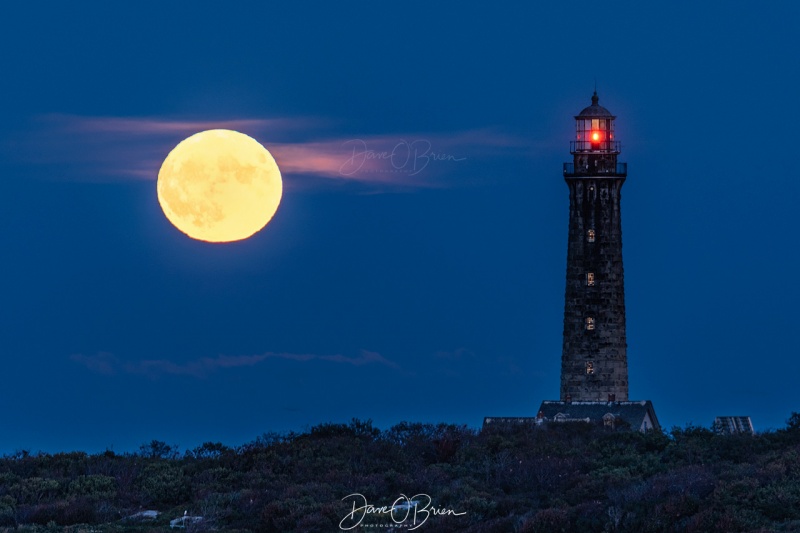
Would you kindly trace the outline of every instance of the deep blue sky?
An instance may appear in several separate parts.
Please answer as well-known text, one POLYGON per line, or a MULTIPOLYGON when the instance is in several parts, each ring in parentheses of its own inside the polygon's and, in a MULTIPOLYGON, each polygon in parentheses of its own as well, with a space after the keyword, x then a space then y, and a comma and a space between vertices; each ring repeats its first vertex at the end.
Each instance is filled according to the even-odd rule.
POLYGON ((710 424, 717 415, 751 415, 757 430, 781 427, 792 410, 800 410, 797 382, 797 199, 800 194, 796 118, 800 84, 796 1, 664 4, 569 2, 554 5, 406 2, 226 6, 200 2, 43 4, 5 9, 0 26, 0 220, 3 230, 0 272, 1 451, 132 450, 153 438, 191 448, 207 440, 239 445, 267 431, 302 430, 318 423, 370 418, 382 428, 404 420, 480 425, 485 415, 533 416, 541 400, 558 398, 569 192, 561 175, 577 113, 588 104, 596 80, 600 102, 614 112, 629 176, 622 193, 631 398, 653 400, 662 425, 710 424), (155 184, 158 165, 177 142, 197 130, 228 124, 252 135, 272 151, 284 171, 286 195, 269 227, 245 242, 216 246, 191 240, 170 226, 157 204, 155 184), (417 140, 455 159, 432 162, 415 174, 409 165, 393 169, 384 161, 355 173, 343 172, 356 138, 377 151, 417 140))

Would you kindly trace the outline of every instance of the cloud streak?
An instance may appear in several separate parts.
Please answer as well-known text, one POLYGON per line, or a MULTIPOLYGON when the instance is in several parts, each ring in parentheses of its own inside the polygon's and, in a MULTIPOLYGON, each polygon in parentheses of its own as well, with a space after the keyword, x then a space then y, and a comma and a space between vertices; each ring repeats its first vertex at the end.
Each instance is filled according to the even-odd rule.
POLYGON ((95 355, 73 354, 69 359, 97 374, 106 375, 128 374, 145 376, 153 378, 168 375, 204 378, 215 372, 229 369, 253 367, 271 359, 281 359, 302 362, 320 361, 357 366, 372 364, 384 365, 397 370, 400 366, 376 352, 361 350, 357 356, 305 354, 299 354, 276 352, 266 352, 262 354, 233 356, 221 355, 214 358, 204 357, 180 363, 165 359, 148 359, 133 361, 123 361, 111 353, 101 352, 95 355))
POLYGON ((309 187, 321 180, 391 186, 402 188, 434 188, 451 185, 447 177, 462 173, 476 162, 531 149, 530 141, 487 129, 442 133, 421 132, 386 135, 325 135, 329 124, 322 120, 306 118, 246 119, 216 121, 175 119, 152 117, 99 117, 52 114, 38 117, 30 130, 12 140, 5 140, 4 147, 9 156, 26 164, 47 166, 58 178, 87 181, 155 180, 162 161, 173 147, 184 138, 199 131, 218 128, 231 129, 245 133, 259 140, 271 151, 290 187, 309 187))

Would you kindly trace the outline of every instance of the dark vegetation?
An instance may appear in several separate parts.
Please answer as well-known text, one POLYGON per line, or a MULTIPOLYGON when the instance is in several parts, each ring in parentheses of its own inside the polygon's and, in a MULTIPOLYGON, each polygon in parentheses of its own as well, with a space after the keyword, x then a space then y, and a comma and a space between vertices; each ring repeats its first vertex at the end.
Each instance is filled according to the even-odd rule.
MULTIPOLYGON (((358 491, 374 506, 389 506, 401 495, 430 494, 435 508, 467 513, 462 516, 433 516, 417 531, 442 532, 659 532, 663 531, 712 532, 800 531, 800 414, 793 413, 785 429, 752 436, 724 436, 700 427, 675 428, 669 433, 608 432, 588 424, 560 424, 541 429, 526 427, 493 428, 481 432, 459 426, 403 423, 382 432, 367 422, 355 420, 349 424, 324 424, 301 434, 269 434, 235 449, 211 442, 180 455, 175 447, 154 440, 134 454, 86 453, 34 454, 24 451, 0 459, 0 531, 165 531, 171 520, 185 513, 206 517, 202 522, 187 525, 187 530, 336 532, 353 505, 341 499, 358 491), (142 510, 162 511, 158 518, 141 521, 125 519, 142 510)), ((388 515, 368 515, 362 524, 389 524, 388 515)), ((390 531, 391 527, 353 529, 390 531)))

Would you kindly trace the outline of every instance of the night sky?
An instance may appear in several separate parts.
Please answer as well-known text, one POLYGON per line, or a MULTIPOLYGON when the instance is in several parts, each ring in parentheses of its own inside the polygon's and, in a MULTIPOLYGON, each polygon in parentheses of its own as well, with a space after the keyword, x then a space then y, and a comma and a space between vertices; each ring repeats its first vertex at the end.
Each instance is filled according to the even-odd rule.
POLYGON ((799 61, 797 33, 800 3, 788 2, 642 3, 636 2, 495 3, 371 2, 224 5, 204 2, 69 3, 5 6, 0 26, 0 217, 3 259, 0 265, 0 361, 2 365, 0 451, 133 451, 154 438, 189 449, 209 440, 237 446, 269 431, 303 431, 319 423, 369 419, 383 429, 404 420, 480 426, 484 416, 535 416, 540 400, 558 399, 565 281, 568 193, 561 171, 574 133, 574 116, 588 104, 596 83, 601 104, 613 112, 629 175, 622 192, 630 398, 652 400, 663 426, 710 425, 716 415, 750 415, 757 430, 778 429, 799 406, 797 247, 799 61), (253 135, 272 152, 284 175, 284 198, 272 222, 248 241, 211 245, 189 239, 168 222, 157 203, 155 179, 161 162, 180 139, 217 126, 253 135), (395 157, 358 160, 364 149, 395 157))

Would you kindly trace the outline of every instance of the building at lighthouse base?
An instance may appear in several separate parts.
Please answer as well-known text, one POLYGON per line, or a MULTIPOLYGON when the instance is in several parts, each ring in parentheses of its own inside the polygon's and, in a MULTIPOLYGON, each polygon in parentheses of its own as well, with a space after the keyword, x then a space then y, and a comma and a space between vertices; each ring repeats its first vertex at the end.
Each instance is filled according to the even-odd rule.
POLYGON ((543 401, 536 417, 485 417, 484 422, 484 428, 491 426, 502 426, 524 424, 539 426, 548 424, 571 423, 584 423, 610 430, 624 430, 645 432, 661 430, 652 402, 648 400, 641 401, 602 402, 580 401, 543 401))

